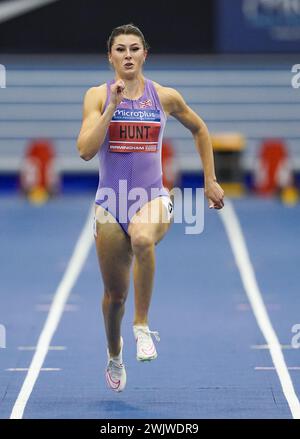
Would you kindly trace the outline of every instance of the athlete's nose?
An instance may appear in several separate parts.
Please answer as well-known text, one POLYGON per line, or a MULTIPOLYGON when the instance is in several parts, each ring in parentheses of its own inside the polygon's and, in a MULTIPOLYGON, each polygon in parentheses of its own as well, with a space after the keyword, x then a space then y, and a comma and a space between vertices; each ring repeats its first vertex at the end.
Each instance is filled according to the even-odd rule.
POLYGON ((130 50, 131 49, 127 48, 125 57, 126 59, 131 58, 131 55, 130 50))

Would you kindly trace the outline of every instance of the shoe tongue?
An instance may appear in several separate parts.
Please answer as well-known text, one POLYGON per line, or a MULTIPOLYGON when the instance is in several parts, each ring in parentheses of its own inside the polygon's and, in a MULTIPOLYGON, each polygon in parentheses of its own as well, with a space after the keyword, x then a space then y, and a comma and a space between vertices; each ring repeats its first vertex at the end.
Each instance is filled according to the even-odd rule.
POLYGON ((149 326, 147 325, 135 325, 135 327, 134 325, 135 329, 140 329, 148 331, 149 330, 149 326))
POLYGON ((122 364, 123 360, 122 362, 122 356, 121 352, 118 356, 114 357, 110 357, 110 359, 112 359, 115 363, 120 364, 122 364))

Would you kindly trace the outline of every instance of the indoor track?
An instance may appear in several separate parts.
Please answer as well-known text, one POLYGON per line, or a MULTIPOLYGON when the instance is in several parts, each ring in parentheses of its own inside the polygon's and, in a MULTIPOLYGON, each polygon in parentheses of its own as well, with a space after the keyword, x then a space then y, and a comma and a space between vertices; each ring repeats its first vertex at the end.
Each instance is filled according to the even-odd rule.
POLYGON ((146 419, 161 418, 177 419, 228 418, 299 418, 300 374, 299 350, 292 347, 292 326, 300 322, 299 267, 300 229, 299 223, 300 205, 289 209, 275 199, 269 200, 246 197, 242 199, 228 201, 225 210, 220 212, 205 209, 205 231, 198 235, 184 235, 184 224, 173 224, 168 234, 156 248, 157 266, 149 325, 151 330, 158 330, 162 341, 157 343, 158 359, 150 363, 136 362, 135 343, 132 331, 133 307, 133 291, 131 286, 122 327, 124 342, 123 357, 127 372, 127 388, 119 395, 106 388, 104 373, 106 362, 106 345, 101 307, 102 283, 93 242, 91 223, 85 225, 94 196, 74 195, 59 197, 40 207, 34 207, 16 195, 0 197, 0 230, 1 296, 0 323, 6 327, 6 348, 0 350, 0 418, 50 418, 146 419), (243 242, 247 246, 250 262, 244 252, 243 242), (239 222, 241 235, 235 227, 239 222), (238 222, 233 217, 236 213, 238 222))

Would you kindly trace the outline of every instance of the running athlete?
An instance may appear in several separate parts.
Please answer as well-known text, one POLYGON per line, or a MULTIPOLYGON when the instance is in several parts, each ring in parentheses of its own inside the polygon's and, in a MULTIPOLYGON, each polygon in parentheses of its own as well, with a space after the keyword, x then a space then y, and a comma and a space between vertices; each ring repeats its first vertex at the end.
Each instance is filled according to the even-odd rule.
POLYGON ((108 347, 107 349, 108 361, 106 369, 106 379, 109 388, 120 393, 126 386, 126 372, 122 357, 123 341, 121 334, 121 322, 124 314, 129 285, 131 265, 133 260, 135 308, 133 331, 137 347, 137 361, 152 361, 158 356, 152 337, 159 341, 159 334, 155 331, 150 331, 148 324, 148 315, 152 293, 155 265, 155 246, 166 234, 172 222, 172 203, 168 190, 162 186, 161 154, 163 133, 167 117, 171 114, 192 132, 196 148, 202 160, 205 180, 205 192, 210 208, 221 209, 223 205, 224 192, 216 180, 212 148, 209 133, 204 122, 185 102, 179 92, 172 88, 165 87, 143 76, 143 65, 146 59, 149 47, 140 29, 132 24, 126 24, 114 29, 108 40, 108 59, 114 70, 114 79, 97 87, 90 88, 84 97, 83 120, 77 143, 80 157, 87 161, 98 155, 100 167, 99 174, 99 184, 95 201, 95 241, 104 287, 102 306, 108 347))

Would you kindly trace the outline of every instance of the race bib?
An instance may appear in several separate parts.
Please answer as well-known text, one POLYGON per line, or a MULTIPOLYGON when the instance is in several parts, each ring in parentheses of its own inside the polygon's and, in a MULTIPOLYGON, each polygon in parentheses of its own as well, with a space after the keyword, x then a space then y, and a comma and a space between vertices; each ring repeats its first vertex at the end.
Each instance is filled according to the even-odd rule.
POLYGON ((160 110, 151 110, 117 109, 114 114, 109 127, 109 152, 156 152, 158 149, 158 144, 160 129, 160 110))

